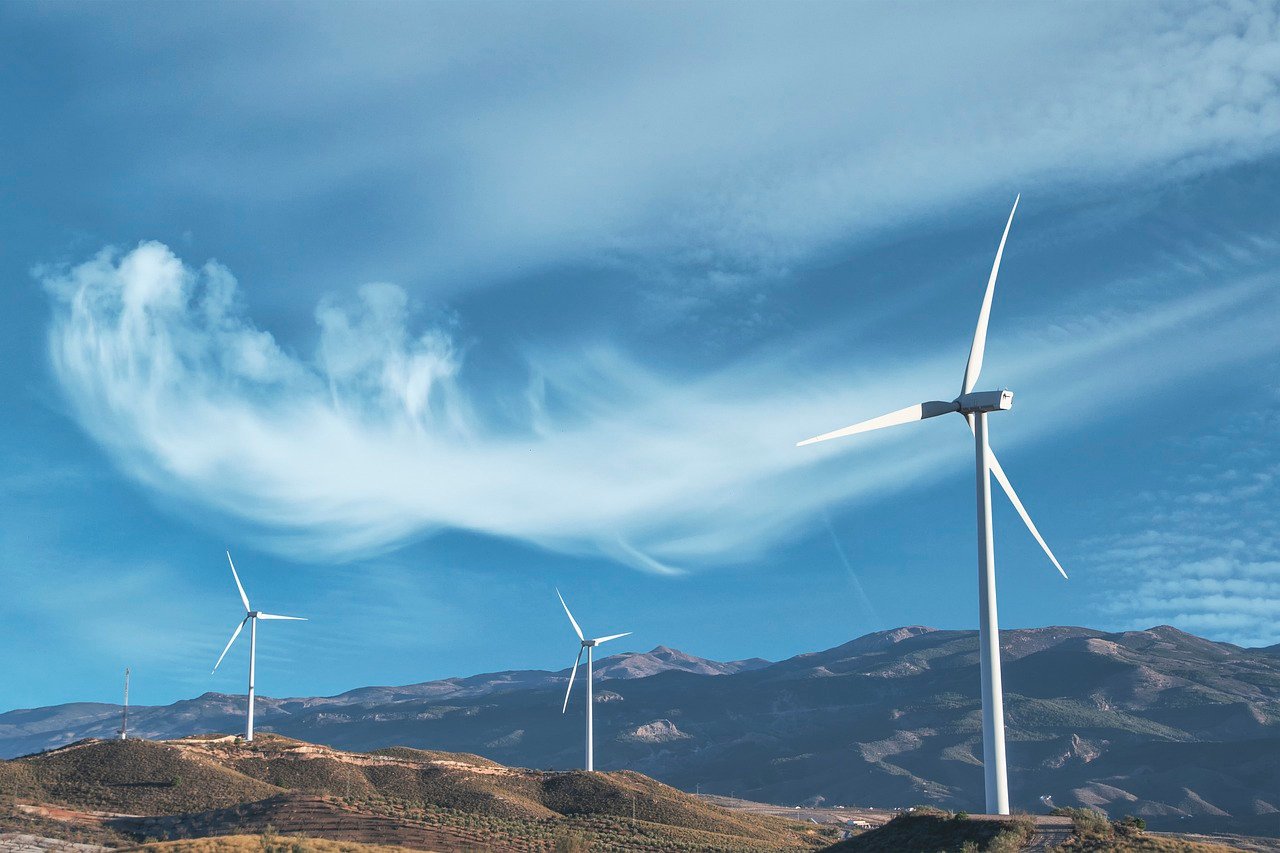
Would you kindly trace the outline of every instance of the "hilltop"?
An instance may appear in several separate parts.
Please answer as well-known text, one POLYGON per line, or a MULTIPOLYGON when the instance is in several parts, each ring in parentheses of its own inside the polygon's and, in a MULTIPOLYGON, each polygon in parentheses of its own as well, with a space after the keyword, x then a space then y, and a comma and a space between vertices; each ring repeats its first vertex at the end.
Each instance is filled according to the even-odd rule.
MULTIPOLYGON (((661 648, 642 656, 606 657, 601 667, 617 675, 598 683, 596 733, 598 767, 639 771, 679 789, 718 793, 784 805, 816 803, 889 807, 926 803, 953 810, 982 811, 977 634, 911 626, 867 635, 840 646, 774 663, 747 661, 722 665, 661 648)), ((1280 835, 1280 657, 1274 649, 1246 649, 1159 626, 1147 630, 1109 633, 1075 626, 1002 631, 1011 799, 1016 808, 1043 813, 1056 806, 1099 808, 1114 816, 1141 815, 1153 828, 1280 835)), ((560 715, 566 672, 529 675, 527 671, 447 680, 402 688, 367 688, 327 699, 260 700, 260 726, 289 736, 353 751, 404 745, 476 754, 509 766, 572 768, 581 762, 581 712, 560 715)), ((0 748, 12 755, 115 729, 117 708, 109 705, 80 705, 0 714, 0 748)), ((211 696, 133 712, 139 732, 172 737, 205 730, 238 731, 242 724, 243 697, 211 696)))
POLYGON ((1268 845, 1264 848, 1229 846, 1173 836, 1163 836, 1147 833, 1139 820, 1108 821, 1096 812, 1082 810, 1046 817, 1019 815, 1003 818, 952 813, 930 808, 921 808, 900 814, 881 826, 843 841, 827 849, 833 853, 901 853, 905 851, 985 851, 991 853, 1055 850, 1064 853, 1229 853, 1234 850, 1274 849, 1268 845))
POLYGON ((546 850, 563 841, 606 847, 625 843, 629 850, 689 849, 733 851, 811 849, 832 842, 831 832, 773 817, 730 812, 636 773, 545 772, 506 767, 478 756, 398 748, 368 753, 347 752, 267 734, 250 744, 230 737, 195 737, 173 741, 85 741, 33 756, 0 763, 0 789, 15 793, 17 803, 3 821, 3 829, 118 846, 145 839, 170 840, 274 832, 380 845, 443 850, 475 849, 546 850))

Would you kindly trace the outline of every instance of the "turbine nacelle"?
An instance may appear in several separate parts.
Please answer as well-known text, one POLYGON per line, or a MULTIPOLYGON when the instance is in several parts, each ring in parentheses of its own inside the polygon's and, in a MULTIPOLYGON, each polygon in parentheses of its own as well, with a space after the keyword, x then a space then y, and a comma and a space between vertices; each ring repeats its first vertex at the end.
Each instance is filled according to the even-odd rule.
POLYGON ((254 675, 256 655, 256 637, 258 620, 306 621, 305 617, 287 616, 253 610, 228 550, 227 558, 239 596, 244 607, 245 615, 234 630, 229 641, 214 666, 213 673, 217 670, 246 624, 250 624, 250 654, 246 733, 246 741, 253 741, 254 697, 254 675))
POLYGON ((987 413, 1010 410, 1013 400, 1013 392, 1006 390, 974 392, 963 394, 955 400, 953 405, 958 406, 956 410, 963 414, 987 413))
POLYGON ((587 659, 586 670, 586 753, 585 769, 590 772, 594 770, 593 748, 592 650, 603 643, 629 636, 630 631, 596 638, 587 638, 569 609, 563 597, 557 588, 557 595, 576 635, 580 641, 580 648, 571 671, 562 708, 562 714, 566 712, 568 703, 578 668, 585 653, 587 659))
POLYGON ((1018 202, 1016 197, 991 269, 961 385, 961 394, 952 401, 926 401, 798 442, 802 446, 923 420, 954 412, 962 413, 975 441, 977 483, 979 574, 979 635, 982 706, 983 756, 987 810, 992 813, 1009 814, 1001 673, 990 493, 990 477, 994 477, 1030 532, 1062 577, 1067 576, 1020 500, 988 442, 986 414, 1011 409, 1014 394, 1007 390, 974 392, 983 365, 992 300, 1003 252, 1018 202))

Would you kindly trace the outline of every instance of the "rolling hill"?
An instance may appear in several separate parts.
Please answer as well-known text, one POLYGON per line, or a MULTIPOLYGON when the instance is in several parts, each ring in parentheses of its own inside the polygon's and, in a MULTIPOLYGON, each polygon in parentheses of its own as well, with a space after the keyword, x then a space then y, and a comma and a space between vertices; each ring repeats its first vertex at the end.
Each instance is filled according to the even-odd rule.
POLYGON ((443 850, 481 849, 546 850, 567 839, 602 847, 624 845, 631 850, 805 850, 831 843, 833 833, 778 818, 729 811, 630 771, 589 774, 577 771, 547 772, 510 768, 477 756, 397 748, 368 753, 350 753, 267 734, 249 744, 230 737, 195 737, 174 741, 84 741, 32 756, 0 763, 0 788, 15 795, 13 808, 0 819, 0 828, 118 845, 148 839, 165 841, 227 835, 280 833, 380 845, 443 850))

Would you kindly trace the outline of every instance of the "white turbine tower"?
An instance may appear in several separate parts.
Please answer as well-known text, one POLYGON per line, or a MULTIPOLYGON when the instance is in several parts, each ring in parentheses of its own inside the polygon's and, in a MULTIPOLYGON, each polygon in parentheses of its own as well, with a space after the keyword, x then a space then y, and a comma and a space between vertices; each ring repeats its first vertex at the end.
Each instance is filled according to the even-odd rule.
POLYGON ((256 635, 257 619, 273 620, 307 621, 304 617, 278 615, 252 610, 249 600, 241 583, 228 551, 227 556, 239 594, 245 609, 246 614, 234 631, 213 669, 214 673, 238 637, 246 622, 250 623, 250 645, 247 711, 246 741, 252 741, 254 730, 256 635))
POLYGON ((975 438, 976 450, 979 594, 980 619, 979 628, 983 723, 983 746, 986 806, 988 813, 1009 814, 1007 781, 991 504, 988 472, 993 474, 1033 536, 1063 577, 1067 575, 1037 529, 988 444, 986 418, 988 413, 1011 409, 1013 394, 1008 390, 973 392, 983 361, 988 324, 995 284, 1004 248, 1018 202, 1016 198, 998 248, 984 297, 959 396, 950 402, 928 401, 799 442, 800 446, 956 412, 964 415, 975 438))
POLYGON ((580 647, 570 677, 562 710, 562 714, 567 711, 567 706, 578 666, 581 662, 584 649, 587 656, 586 681, 586 748, 585 769, 590 772, 594 770, 593 753, 593 705, 592 682, 592 649, 605 642, 630 635, 631 631, 588 640, 584 637, 583 633, 557 588, 557 594, 577 636, 580 641, 580 647))
POLYGON ((119 738, 123 740, 127 739, 127 730, 129 699, 129 684, 131 671, 129 667, 126 667, 124 681, 124 685, 121 727, 119 731, 119 738))

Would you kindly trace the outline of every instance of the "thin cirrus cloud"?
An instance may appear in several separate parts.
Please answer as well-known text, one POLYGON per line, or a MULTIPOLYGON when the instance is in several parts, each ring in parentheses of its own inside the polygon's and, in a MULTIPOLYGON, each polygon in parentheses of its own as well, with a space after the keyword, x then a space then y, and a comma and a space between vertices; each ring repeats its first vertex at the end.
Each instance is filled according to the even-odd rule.
POLYGON ((1100 610, 1123 624, 1169 624, 1246 646, 1265 646, 1280 642, 1277 620, 1280 615, 1280 528, 1272 509, 1280 496, 1280 460, 1273 443, 1276 398, 1274 392, 1261 408, 1234 411, 1218 430, 1200 437, 1189 447, 1171 447, 1167 457, 1174 461, 1162 487, 1130 498, 1126 534, 1099 540, 1089 549, 1104 591, 1099 600, 1100 610), (1199 464, 1203 454, 1216 460, 1212 467, 1199 464))
MULTIPOLYGON (((681 27, 631 10, 624 43, 617 43, 618 20, 590 16, 579 27, 618 50, 606 52, 567 45, 566 68, 547 85, 539 57, 513 45, 498 75, 503 88, 478 90, 464 122, 440 122, 426 109, 432 136, 465 153, 467 184, 434 230, 432 261, 459 258, 470 272, 491 257, 518 263, 531 256, 605 250, 637 259, 667 258, 682 268, 767 275, 838 241, 1014 183, 1103 183, 1142 174, 1187 175, 1276 150, 1280 111, 1280 37, 1274 7, 1253 9, 1098 9, 1088 22, 1067 10, 951 7, 888 15, 866 6, 799 15, 794 7, 755 7, 734 15, 689 15, 681 27), (490 253, 495 235, 501 235, 502 255, 490 253)), ((403 142, 411 147, 420 137, 410 130, 403 142)))
MULTIPOLYGON (((391 285, 365 285, 354 305, 326 299, 317 307, 318 344, 309 358, 288 352, 244 315, 231 272, 214 262, 194 269, 154 241, 123 254, 107 249, 83 264, 40 272, 55 307, 49 345, 54 371, 79 423, 109 451, 124 471, 156 492, 252 524, 270 548, 295 556, 341 559, 374 553, 446 528, 516 539, 559 552, 603 556, 647 571, 668 572, 754 555, 821 519, 826 507, 932 479, 962 463, 964 442, 923 441, 909 428, 838 447, 795 449, 796 439, 951 389, 963 364, 955 347, 923 352, 908 363, 858 366, 816 358, 811 347, 794 345, 692 379, 663 377, 603 345, 527 354, 527 389, 495 404, 467 375, 465 359, 445 328, 415 329, 405 292, 391 285), (853 451, 853 462, 821 464, 832 455, 853 451), (883 452, 908 441, 911 452, 883 452)), ((997 437, 1005 449, 1072 422, 1081 405, 1125 373, 1145 378, 1134 399, 1195 372, 1275 346, 1265 329, 1274 312, 1269 281, 1261 279, 1080 324, 1067 345, 1052 333, 1012 335, 991 352, 993 366, 1005 346, 1018 347, 1020 367, 995 379, 1044 386, 1045 377, 1064 377, 1048 388, 1036 425, 1024 423, 997 437), (1192 325, 1234 344, 1216 349, 1213 358, 1178 358, 1183 332, 1192 325)))
MULTIPOLYGON (((1274 4, 1094 4, 1088 12, 1048 5, 707 4, 695 6, 544 4, 486 4, 482 29, 468 7, 437 4, 326 9, 326 15, 300 14, 285 3, 247 11, 206 8, 217 21, 200 28, 187 10, 128 25, 147 67, 136 70, 131 54, 101 64, 93 95, 75 105, 96 119, 200 103, 202 121, 129 137, 131 199, 178 194, 300 219, 319 207, 368 238, 344 253, 371 252, 396 279, 465 288, 573 258, 617 260, 671 276, 683 287, 770 276, 849 239, 972 203, 981 196, 1035 185, 1045 190, 1174 180, 1274 153, 1280 141, 1280 33, 1274 4), (185 68, 195 44, 208 61, 179 88, 152 66, 185 68)), ((101 27, 78 24, 97 45, 101 27)))

